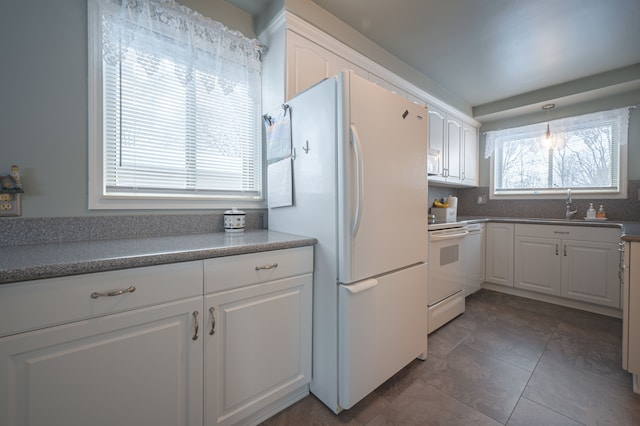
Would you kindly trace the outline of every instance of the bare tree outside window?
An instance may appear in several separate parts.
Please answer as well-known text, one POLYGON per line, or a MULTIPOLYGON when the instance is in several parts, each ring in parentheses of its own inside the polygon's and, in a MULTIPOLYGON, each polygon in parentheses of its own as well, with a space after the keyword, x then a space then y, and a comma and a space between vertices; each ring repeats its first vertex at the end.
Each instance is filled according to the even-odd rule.
POLYGON ((609 193, 619 192, 621 186, 620 165, 621 139, 626 143, 628 120, 628 108, 625 120, 616 115, 620 110, 609 111, 564 119, 552 123, 551 128, 556 130, 551 139, 546 139, 544 133, 540 131, 540 125, 534 125, 521 128, 494 132, 495 150, 493 155, 494 173, 493 178, 494 194, 563 193, 569 188, 586 193, 594 192, 609 193))

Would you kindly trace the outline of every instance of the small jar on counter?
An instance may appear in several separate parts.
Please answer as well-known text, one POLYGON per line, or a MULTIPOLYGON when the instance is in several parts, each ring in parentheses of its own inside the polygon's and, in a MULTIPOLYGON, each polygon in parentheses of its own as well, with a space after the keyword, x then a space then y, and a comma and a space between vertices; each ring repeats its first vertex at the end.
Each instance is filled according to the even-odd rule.
POLYGON ((235 233, 238 232, 243 232, 245 228, 245 212, 234 208, 232 210, 228 210, 224 212, 224 224, 225 232, 235 233))

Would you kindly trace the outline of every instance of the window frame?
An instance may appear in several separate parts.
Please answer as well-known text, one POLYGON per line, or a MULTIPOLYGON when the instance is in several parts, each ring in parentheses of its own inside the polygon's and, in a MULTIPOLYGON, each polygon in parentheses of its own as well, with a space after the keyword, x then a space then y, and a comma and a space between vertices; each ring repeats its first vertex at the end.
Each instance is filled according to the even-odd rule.
MULTIPOLYGON (((490 157, 489 165, 490 169, 490 182, 489 193, 490 199, 496 200, 549 199, 562 199, 566 198, 567 188, 551 189, 527 189, 505 193, 496 193, 496 153, 500 148, 494 148, 494 152, 490 157)), ((627 156, 628 148, 628 143, 622 143, 618 145, 618 161, 619 183, 618 190, 608 189, 597 190, 591 189, 582 189, 578 187, 571 187, 572 197, 579 199, 587 199, 591 198, 606 199, 625 199, 628 197, 627 190, 627 166, 628 160, 627 156)))
MULTIPOLYGON (((263 155, 260 160, 262 179, 258 197, 231 196, 222 198, 217 196, 194 194, 130 194, 124 195, 106 194, 105 187, 105 144, 103 138, 104 127, 103 108, 103 76, 100 19, 97 1, 87 0, 88 45, 88 210, 129 210, 162 209, 166 210, 185 209, 227 209, 233 207, 246 209, 257 208, 266 208, 265 188, 266 178, 266 167, 263 155)), ((264 144, 261 131, 258 130, 259 143, 264 153, 264 144)), ((261 130, 260 117, 256 117, 256 124, 261 130)))

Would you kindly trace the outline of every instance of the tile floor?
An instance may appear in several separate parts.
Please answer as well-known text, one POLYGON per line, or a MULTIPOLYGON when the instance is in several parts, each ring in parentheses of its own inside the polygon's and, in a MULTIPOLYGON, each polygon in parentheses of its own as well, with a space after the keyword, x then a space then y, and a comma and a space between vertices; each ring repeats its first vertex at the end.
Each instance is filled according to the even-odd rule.
POLYGON ((263 423, 264 426, 289 425, 474 425, 640 425, 640 397, 632 392, 631 376, 621 369, 621 320, 486 290, 482 290, 467 298, 466 312, 429 336, 427 360, 413 362, 352 408, 336 416, 312 395, 307 397, 263 423))

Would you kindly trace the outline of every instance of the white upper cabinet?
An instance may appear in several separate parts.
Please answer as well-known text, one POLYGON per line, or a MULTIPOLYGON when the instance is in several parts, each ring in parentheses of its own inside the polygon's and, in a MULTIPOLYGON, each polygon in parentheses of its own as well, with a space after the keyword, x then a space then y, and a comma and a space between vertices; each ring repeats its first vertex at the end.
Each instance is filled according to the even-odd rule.
POLYGON ((359 75, 419 105, 425 106, 429 103, 430 131, 430 149, 440 152, 438 173, 428 180, 454 186, 478 186, 477 129, 468 122, 474 122, 471 117, 461 120, 464 116, 397 75, 327 34, 288 12, 284 12, 269 28, 259 35, 260 40, 270 48, 263 58, 263 105, 266 111, 278 107, 292 97, 315 84, 344 70, 350 69, 359 75))
POLYGON ((445 151, 446 151, 446 177, 454 181, 461 181, 461 163, 463 159, 463 151, 461 150, 462 136, 462 121, 452 116, 447 116, 447 135, 445 151))
POLYGON ((287 83, 286 95, 286 99, 290 99, 297 94, 319 82, 338 73, 343 70, 352 69, 359 75, 365 78, 369 77, 368 73, 353 63, 309 40, 292 31, 288 30, 286 34, 287 55, 286 62, 287 83))
POLYGON ((478 186, 478 148, 477 129, 461 120, 434 106, 429 104, 429 155, 436 159, 437 168, 430 171, 429 181, 454 186, 478 186))
POLYGON ((472 186, 478 186, 479 182, 478 170, 479 154, 478 129, 466 123, 463 123, 462 132, 463 155, 461 181, 463 185, 472 186))
POLYGON ((444 178, 444 155, 446 131, 446 114, 442 111, 434 107, 428 107, 429 125, 429 155, 436 157, 435 168, 430 172, 435 174, 434 178, 444 178))

